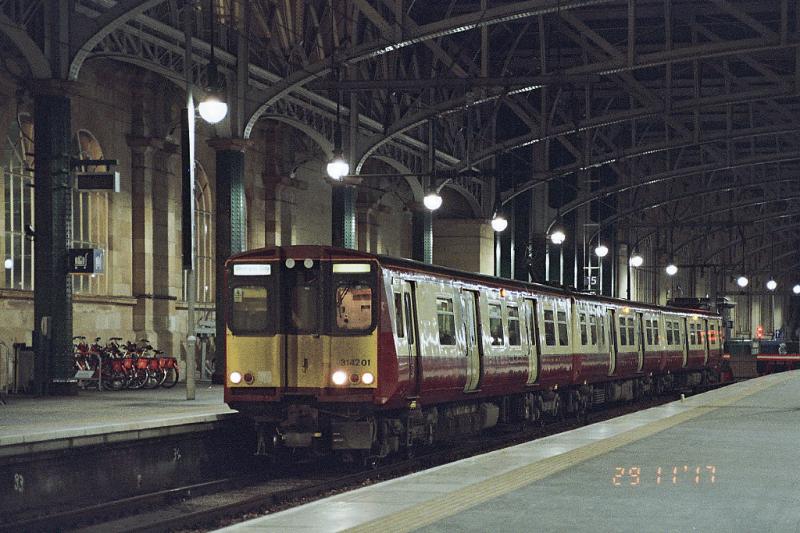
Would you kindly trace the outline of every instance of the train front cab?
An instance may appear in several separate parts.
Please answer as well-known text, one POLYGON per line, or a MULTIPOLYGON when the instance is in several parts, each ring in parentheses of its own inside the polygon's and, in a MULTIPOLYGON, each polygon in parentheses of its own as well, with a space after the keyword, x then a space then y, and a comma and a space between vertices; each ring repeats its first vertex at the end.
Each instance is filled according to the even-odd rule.
POLYGON ((318 445, 331 446, 356 447, 368 444, 347 441, 364 432, 336 425, 355 413, 348 410, 355 404, 371 404, 380 385, 378 355, 380 310, 379 270, 377 262, 366 258, 350 257, 336 258, 325 254, 324 249, 296 247, 246 253, 229 261, 227 272, 228 285, 226 375, 225 402, 276 432, 271 438, 286 447, 301 448, 318 445))

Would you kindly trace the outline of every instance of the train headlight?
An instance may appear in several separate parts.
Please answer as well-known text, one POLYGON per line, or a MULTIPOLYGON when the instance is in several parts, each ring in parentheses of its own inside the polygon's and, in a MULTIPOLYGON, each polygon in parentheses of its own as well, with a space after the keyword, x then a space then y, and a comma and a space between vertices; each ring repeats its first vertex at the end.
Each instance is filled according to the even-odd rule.
POLYGON ((367 372, 362 375, 361 380, 363 384, 369 385, 373 383, 375 378, 373 374, 369 372, 367 372))
POLYGON ((336 385, 344 385, 347 381, 348 377, 346 373, 341 370, 337 370, 332 375, 332 382, 336 385))
POLYGON ((232 384, 238 384, 242 381, 242 377, 241 373, 235 371, 230 374, 229 378, 232 384))

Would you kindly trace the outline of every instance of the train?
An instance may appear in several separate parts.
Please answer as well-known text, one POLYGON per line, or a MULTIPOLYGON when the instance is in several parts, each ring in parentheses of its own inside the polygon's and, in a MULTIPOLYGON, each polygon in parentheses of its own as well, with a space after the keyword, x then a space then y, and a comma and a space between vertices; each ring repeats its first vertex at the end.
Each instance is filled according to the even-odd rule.
POLYGON ((375 461, 393 454, 413 454, 419 447, 479 432, 503 422, 537 423, 570 414, 583 415, 599 405, 712 384, 719 381, 724 342, 721 316, 708 310, 657 306, 573 291, 564 288, 492 277, 403 259, 327 246, 298 245, 251 250, 231 257, 226 264, 226 362, 225 403, 254 421, 258 431, 257 454, 338 454, 349 460, 375 461))

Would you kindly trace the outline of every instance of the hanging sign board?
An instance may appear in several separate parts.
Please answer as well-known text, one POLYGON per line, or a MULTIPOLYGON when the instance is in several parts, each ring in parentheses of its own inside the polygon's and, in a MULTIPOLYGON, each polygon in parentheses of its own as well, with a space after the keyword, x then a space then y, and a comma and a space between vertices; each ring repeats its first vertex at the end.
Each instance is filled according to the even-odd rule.
POLYGON ((68 272, 74 274, 100 274, 104 272, 104 253, 103 249, 97 248, 83 248, 79 249, 70 249, 68 252, 68 272))

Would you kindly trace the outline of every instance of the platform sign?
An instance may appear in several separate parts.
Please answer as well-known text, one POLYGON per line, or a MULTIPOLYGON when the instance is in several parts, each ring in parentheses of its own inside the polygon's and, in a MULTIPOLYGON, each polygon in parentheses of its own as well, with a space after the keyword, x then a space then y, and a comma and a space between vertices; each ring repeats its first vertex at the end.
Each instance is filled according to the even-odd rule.
POLYGON ((75 184, 77 189, 83 191, 108 192, 120 192, 120 175, 118 171, 113 172, 75 173, 75 184))
POLYGON ((103 249, 97 248, 82 248, 78 249, 70 249, 68 252, 68 272, 74 274, 100 274, 104 272, 104 253, 103 249))

